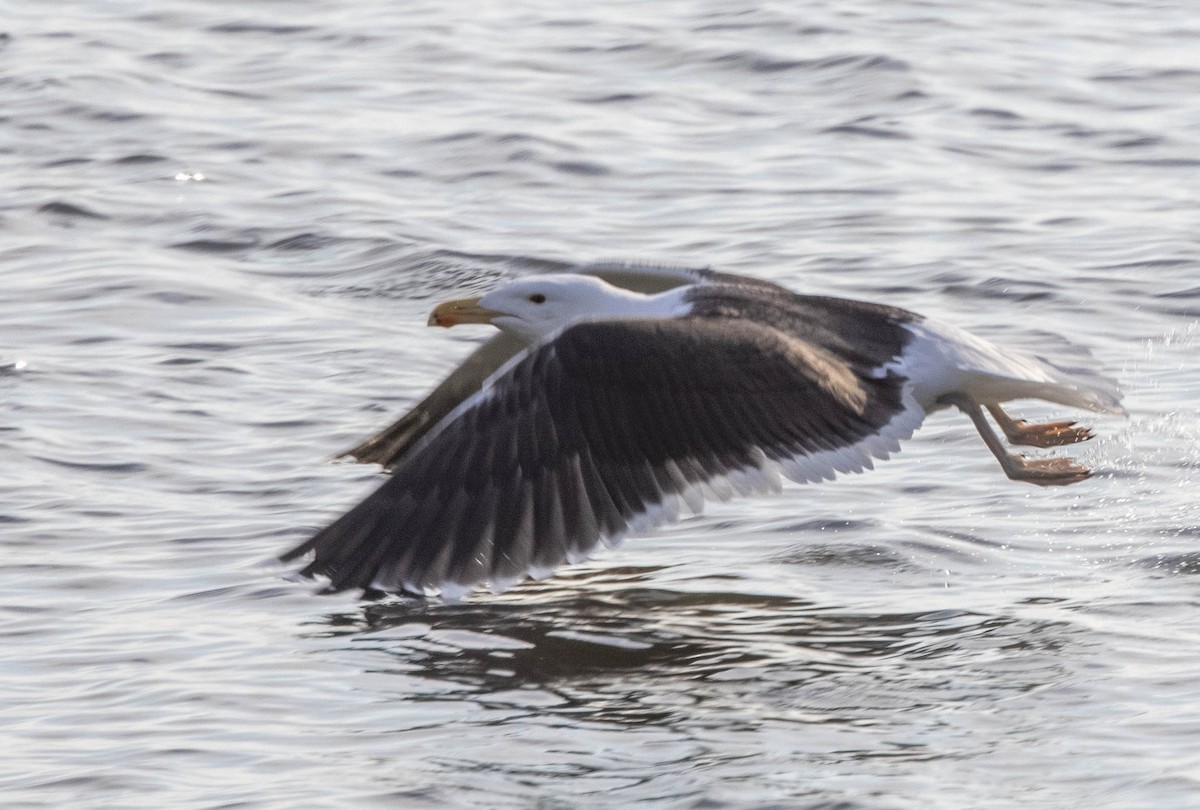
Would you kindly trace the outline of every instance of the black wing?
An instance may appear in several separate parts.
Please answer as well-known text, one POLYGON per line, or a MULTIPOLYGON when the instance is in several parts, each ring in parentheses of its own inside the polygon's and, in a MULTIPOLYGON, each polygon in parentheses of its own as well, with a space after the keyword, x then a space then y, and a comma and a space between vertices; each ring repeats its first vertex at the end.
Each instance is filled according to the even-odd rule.
POLYGON ((642 523, 653 522, 699 489, 730 481, 740 490, 778 487, 777 461, 786 472, 799 459, 829 458, 875 434, 902 410, 900 377, 873 378, 844 359, 767 327, 739 320, 694 318, 580 323, 522 355, 486 389, 469 399, 426 436, 379 489, 331 525, 281 557, 287 562, 313 550, 316 557, 301 573, 329 577, 331 590, 366 588, 416 591, 466 588, 485 581, 500 588, 523 577, 588 555, 601 541, 611 543, 642 523))

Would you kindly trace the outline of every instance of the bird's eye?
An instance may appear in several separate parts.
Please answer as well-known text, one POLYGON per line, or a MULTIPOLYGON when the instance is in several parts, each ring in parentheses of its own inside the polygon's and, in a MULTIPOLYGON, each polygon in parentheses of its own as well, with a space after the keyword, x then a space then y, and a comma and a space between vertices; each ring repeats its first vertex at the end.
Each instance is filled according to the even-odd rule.
POLYGON ((543 304, 546 300, 546 296, 539 293, 535 293, 528 296, 528 300, 533 303, 538 304, 543 304))

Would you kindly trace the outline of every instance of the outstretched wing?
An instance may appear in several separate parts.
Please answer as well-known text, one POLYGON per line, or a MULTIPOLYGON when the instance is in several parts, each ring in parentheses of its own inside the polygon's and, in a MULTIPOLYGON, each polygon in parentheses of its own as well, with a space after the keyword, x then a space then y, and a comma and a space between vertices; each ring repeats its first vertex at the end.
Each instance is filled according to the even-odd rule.
POLYGON ((613 544, 629 531, 676 516, 681 501, 698 511, 704 494, 718 496, 778 489, 780 471, 794 480, 814 480, 869 467, 871 456, 884 457, 920 423, 920 409, 904 399, 902 378, 891 375, 878 379, 831 353, 766 326, 734 319, 684 319, 583 322, 521 355, 491 385, 459 406, 417 445, 378 490, 314 537, 282 556, 286 562, 314 550, 315 558, 301 573, 329 577, 331 591, 353 588, 457 592, 487 581, 495 588, 587 556, 600 543, 613 544))

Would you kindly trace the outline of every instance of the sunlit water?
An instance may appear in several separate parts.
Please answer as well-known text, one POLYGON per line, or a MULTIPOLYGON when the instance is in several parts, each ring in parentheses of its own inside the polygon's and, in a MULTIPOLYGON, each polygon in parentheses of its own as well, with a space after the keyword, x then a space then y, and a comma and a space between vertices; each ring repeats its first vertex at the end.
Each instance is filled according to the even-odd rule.
POLYGON ((3 807, 140 807, 1171 808, 1200 807, 1200 207, 1200 16, 1191 2, 616 3, 584 9, 551 3, 138 2, 5 3, 0 51, 0 550, 0 791, 3 807), (724 505, 548 580, 455 604, 320 596, 263 561, 338 514, 378 482, 376 470, 329 460, 412 403, 486 333, 424 329, 430 303, 524 273, 602 257, 712 265, 812 291, 884 300, 1068 359, 1082 345, 1125 384, 1130 417, 1094 419, 1100 439, 1079 449, 1096 479, 1047 491, 1006 481, 964 418, 937 414, 896 459, 869 475, 724 505))

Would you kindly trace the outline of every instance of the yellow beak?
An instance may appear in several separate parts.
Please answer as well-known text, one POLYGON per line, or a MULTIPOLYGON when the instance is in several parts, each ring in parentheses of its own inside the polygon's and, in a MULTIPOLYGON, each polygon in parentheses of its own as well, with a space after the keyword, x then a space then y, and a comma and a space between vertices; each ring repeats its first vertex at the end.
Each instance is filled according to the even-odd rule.
POLYGON ((428 322, 429 326, 451 327, 457 325, 467 323, 491 323, 493 318, 504 313, 487 309, 479 306, 480 297, 446 301, 436 306, 431 313, 428 322))

